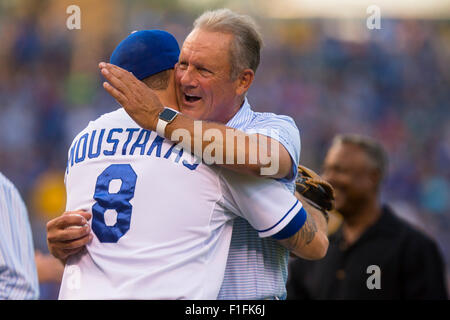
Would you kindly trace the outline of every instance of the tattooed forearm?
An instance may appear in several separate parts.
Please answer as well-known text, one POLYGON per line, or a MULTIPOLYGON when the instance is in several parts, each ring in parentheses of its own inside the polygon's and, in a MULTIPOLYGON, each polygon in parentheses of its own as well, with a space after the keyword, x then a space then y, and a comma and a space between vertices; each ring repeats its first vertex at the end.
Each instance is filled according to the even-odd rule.
POLYGON ((290 238, 289 237, 289 242, 287 245, 288 250, 293 250, 298 247, 298 246, 303 247, 307 245, 312 242, 317 231, 317 227, 313 217, 309 214, 307 214, 307 218, 304 225, 303 226, 295 235, 290 238))
POLYGON ((301 201, 306 212, 306 219, 304 225, 292 236, 286 239, 279 240, 280 244, 289 250, 293 254, 301 258, 309 260, 316 260, 321 259, 325 256, 328 249, 329 243, 327 235, 327 223, 325 218, 319 210, 309 204, 300 194, 296 193, 297 198, 301 201))
POLYGON ((307 218, 304 225, 300 230, 300 239, 307 245, 312 241, 317 231, 317 227, 315 222, 313 218, 310 214, 307 214, 307 218))

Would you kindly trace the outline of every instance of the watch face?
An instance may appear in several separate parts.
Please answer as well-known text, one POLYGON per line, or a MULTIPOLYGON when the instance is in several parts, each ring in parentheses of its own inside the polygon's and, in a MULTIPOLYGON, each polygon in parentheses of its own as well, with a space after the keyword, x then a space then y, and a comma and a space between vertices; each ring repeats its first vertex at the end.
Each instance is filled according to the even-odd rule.
POLYGON ((173 120, 177 114, 175 111, 167 108, 166 108, 160 113, 159 118, 165 121, 169 122, 173 120))

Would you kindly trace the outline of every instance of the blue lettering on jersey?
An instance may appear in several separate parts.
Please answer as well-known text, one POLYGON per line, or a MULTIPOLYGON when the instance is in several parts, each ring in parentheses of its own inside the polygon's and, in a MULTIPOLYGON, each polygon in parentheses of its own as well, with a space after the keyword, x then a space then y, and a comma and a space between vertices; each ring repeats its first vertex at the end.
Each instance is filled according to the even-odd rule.
POLYGON ((114 143, 113 149, 109 151, 105 150, 103 153, 107 156, 111 156, 115 154, 117 149, 117 146, 119 142, 119 139, 112 139, 112 136, 114 132, 118 132, 119 133, 123 132, 123 129, 119 128, 115 128, 110 130, 107 140, 107 143, 114 143))
POLYGON ((70 166, 73 166, 74 162, 74 153, 76 144, 74 144, 70 150, 69 154, 68 165, 69 168, 69 163, 70 161, 70 166))
POLYGON ((160 157, 161 155, 161 150, 162 144, 164 140, 165 139, 159 136, 156 136, 156 137, 152 143, 150 147, 148 153, 147 151, 147 155, 151 155, 154 148, 157 147, 156 154, 157 157, 160 157))
POLYGON ((140 133, 136 141, 133 145, 130 151, 130 155, 133 155, 136 148, 141 148, 140 155, 144 155, 145 151, 145 148, 150 136, 151 131, 143 129, 140 133), (144 135, 145 134, 144 142, 142 143, 140 143, 144 135))
POLYGON ((104 132, 105 134, 105 129, 102 129, 99 136, 97 146, 97 150, 94 154, 93 151, 93 147, 94 141, 96 134, 97 130, 92 131, 92 135, 90 141, 88 155, 89 159, 97 158, 100 154, 101 150, 101 146, 103 138, 104 132))
POLYGON ((75 161, 77 163, 82 162, 85 158, 86 154, 86 150, 88 135, 87 133, 83 135, 78 141, 76 152, 75 161), (82 143, 82 154, 80 157, 79 149, 80 151, 80 146, 82 143))
MULTIPOLYGON (((176 147, 176 144, 173 144, 169 149, 164 156, 164 158, 168 159, 172 153, 174 148, 176 147)), ((181 157, 183 150, 184 149, 180 149, 180 152, 179 150, 178 155, 176 159, 175 160, 176 163, 178 163, 181 157), (181 156, 180 154, 181 152, 181 156)))
POLYGON ((199 163, 190 164, 185 160, 182 161, 183 166, 184 166, 189 169, 191 170, 195 170, 198 167, 199 163))
POLYGON ((122 151, 122 155, 126 155, 126 152, 128 145, 132 139, 134 133, 140 130, 137 128, 127 128, 126 131, 129 132, 128 138, 127 139, 123 147, 122 151))
MULTIPOLYGON (((107 129, 96 130, 86 133, 74 142, 69 152, 66 173, 68 173, 70 168, 75 164, 82 162, 87 159, 92 159, 100 157, 103 151, 103 156, 110 156, 117 155, 119 151, 121 155, 135 155, 138 150, 138 155, 145 156, 143 155, 161 157, 162 149, 164 138, 156 135, 146 153, 145 152, 150 139, 151 131, 145 129, 135 128, 112 128, 106 133, 107 129), (120 152, 118 149, 120 141, 125 141, 120 152), (132 144, 134 134, 139 132, 135 141, 132 144), (103 140, 106 135, 106 141, 103 140), (131 148, 127 147, 131 144, 131 148)), ((169 159, 172 154, 177 154, 173 162, 179 163, 183 155, 184 149, 176 149, 176 144, 173 143, 164 155, 163 159, 169 159)), ((190 170, 194 170, 198 167, 199 163, 192 164, 183 159, 182 165, 190 170)))

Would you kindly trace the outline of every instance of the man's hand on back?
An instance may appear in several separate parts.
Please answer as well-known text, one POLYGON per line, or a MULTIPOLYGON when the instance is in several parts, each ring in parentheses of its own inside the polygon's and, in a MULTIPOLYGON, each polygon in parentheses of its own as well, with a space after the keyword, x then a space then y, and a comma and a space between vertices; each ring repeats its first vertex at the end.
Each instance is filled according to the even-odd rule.
POLYGON ((78 211, 74 211, 64 212, 61 216, 51 220, 47 224, 47 243, 50 253, 64 263, 69 256, 79 252, 92 240, 93 236, 90 232, 91 229, 87 222, 91 219, 92 215, 85 211, 80 210, 78 211))

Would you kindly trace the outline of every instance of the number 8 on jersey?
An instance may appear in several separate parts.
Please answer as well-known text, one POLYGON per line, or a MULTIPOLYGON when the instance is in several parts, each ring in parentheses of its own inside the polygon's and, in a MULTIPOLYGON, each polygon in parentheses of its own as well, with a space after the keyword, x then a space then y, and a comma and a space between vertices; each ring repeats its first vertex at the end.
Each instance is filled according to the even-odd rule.
POLYGON ((134 196, 137 176, 130 164, 114 164, 109 166, 98 176, 96 184, 94 198, 96 201, 92 208, 93 217, 92 220, 92 230, 101 243, 116 243, 129 230, 131 221, 132 207, 130 201, 134 196), (118 213, 116 223, 112 226, 108 226, 105 221, 105 212, 108 210, 114 210, 118 213), (116 193, 110 193, 110 184, 112 180, 121 180, 120 190, 116 193))

